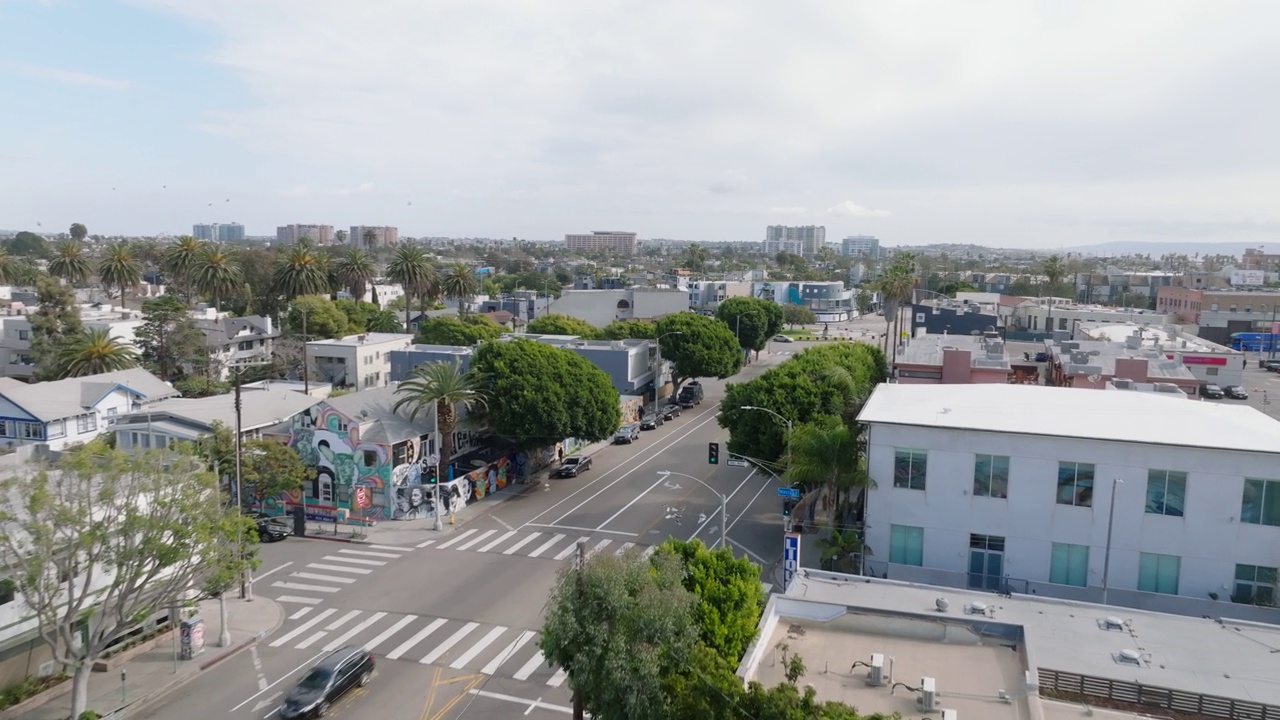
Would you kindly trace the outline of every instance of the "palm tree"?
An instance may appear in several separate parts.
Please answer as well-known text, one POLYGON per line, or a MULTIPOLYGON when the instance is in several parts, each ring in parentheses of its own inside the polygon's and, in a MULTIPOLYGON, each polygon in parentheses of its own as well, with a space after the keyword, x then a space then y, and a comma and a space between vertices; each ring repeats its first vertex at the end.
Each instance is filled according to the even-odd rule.
POLYGON ((828 536, 818 540, 817 544, 821 553, 821 560, 824 565, 829 563, 831 571, 846 573, 858 573, 860 569, 853 561, 854 557, 861 553, 864 546, 855 528, 847 528, 843 532, 838 528, 832 527, 828 536))
POLYGON ((364 300, 368 283, 376 277, 377 271, 373 258, 368 252, 362 249, 353 247, 345 249, 334 265, 334 269, 336 276, 340 282, 348 287, 353 298, 358 301, 364 300))
POLYGON ((377 232, 371 228, 366 228, 362 234, 362 240, 363 238, 365 248, 372 248, 377 239, 377 232))
POLYGON ((137 258, 131 246, 125 242, 119 242, 109 245, 103 258, 99 263, 98 275, 105 288, 120 288, 121 307, 125 306, 125 295, 127 288, 137 286, 142 280, 142 270, 137 258))
POLYGON ((111 336, 106 328, 85 329, 81 334, 62 346, 56 357, 56 374, 58 379, 73 377, 81 377, 136 367, 139 361, 138 353, 120 338, 111 336))
POLYGON ((396 411, 405 406, 410 408, 409 419, 416 419, 418 412, 434 407, 442 445, 437 478, 446 479, 445 470, 454 451, 454 433, 459 421, 458 410, 468 411, 487 406, 487 401, 481 391, 478 379, 474 374, 463 370, 460 363, 432 362, 421 365, 412 371, 407 379, 399 385, 395 393, 402 396, 392 408, 396 411))
POLYGON ((1055 296, 1058 283, 1066 273, 1066 269, 1061 257, 1053 253, 1040 264, 1040 273, 1046 277, 1050 299, 1046 315, 1046 331, 1053 332, 1052 317, 1053 297, 1055 296))
POLYGON ((444 296, 457 301, 459 315, 464 314, 466 301, 479 292, 480 284, 474 269, 466 264, 460 262, 454 264, 446 275, 441 278, 440 287, 444 296))
POLYGON ((81 223, 72 223, 69 229, 69 234, 72 239, 77 242, 82 242, 87 236, 87 229, 85 225, 81 223))
POLYGON ((190 282, 194 289, 202 294, 212 295, 216 312, 220 309, 220 300, 224 297, 235 293, 243 283, 243 272, 233 251, 221 245, 208 245, 201 252, 190 276, 190 282))
POLYGON ((328 269, 325 257, 314 249, 306 238, 302 238, 290 248, 275 269, 273 276, 273 285, 278 293, 290 300, 299 296, 315 294, 327 294, 329 287, 328 269))
POLYGON ((190 281, 194 270, 206 245, 192 236, 181 236, 165 251, 161 266, 169 276, 171 281, 177 283, 183 290, 189 303, 193 288, 190 281))
POLYGON ((389 310, 378 310, 370 314, 365 328, 367 332, 394 333, 401 333, 405 331, 395 313, 389 310))
POLYGON ((884 350, 885 354, 896 356, 899 329, 894 325, 900 315, 901 303, 910 298, 914 285, 914 277, 910 257, 903 260, 897 260, 886 269, 878 283, 878 289, 881 293, 886 327, 886 342, 884 350), (894 350, 890 350, 890 341, 894 350))
POLYGON ((80 241, 74 239, 58 242, 54 249, 54 257, 48 262, 48 270, 51 275, 65 280, 73 285, 86 282, 93 270, 91 263, 85 254, 83 245, 80 241))
POLYGON ((0 282, 9 283, 14 282, 20 273, 19 264, 19 260, 8 253, 6 249, 0 248, 0 282))
POLYGON ((409 333, 410 310, 414 294, 433 295, 439 287, 439 277, 435 267, 427 255, 420 247, 413 245, 400 245, 395 250, 387 271, 387 278, 403 287, 405 295, 405 331, 409 333))
POLYGON ((810 487, 824 487, 826 500, 839 506, 840 497, 853 488, 868 485, 868 478, 857 458, 857 441, 853 432, 837 417, 825 414, 815 421, 797 426, 791 431, 788 446, 788 464, 783 476, 784 481, 810 487))

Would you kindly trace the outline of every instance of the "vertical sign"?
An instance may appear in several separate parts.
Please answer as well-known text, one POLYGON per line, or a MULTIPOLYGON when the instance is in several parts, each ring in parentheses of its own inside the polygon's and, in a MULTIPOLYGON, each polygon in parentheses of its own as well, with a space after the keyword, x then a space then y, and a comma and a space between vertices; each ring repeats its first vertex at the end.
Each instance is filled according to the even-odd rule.
POLYGON ((358 487, 355 492, 357 508, 366 508, 371 505, 369 491, 368 487, 358 487))
POLYGON ((798 570, 800 557, 800 533, 789 532, 784 535, 783 575, 783 592, 786 592, 798 570))

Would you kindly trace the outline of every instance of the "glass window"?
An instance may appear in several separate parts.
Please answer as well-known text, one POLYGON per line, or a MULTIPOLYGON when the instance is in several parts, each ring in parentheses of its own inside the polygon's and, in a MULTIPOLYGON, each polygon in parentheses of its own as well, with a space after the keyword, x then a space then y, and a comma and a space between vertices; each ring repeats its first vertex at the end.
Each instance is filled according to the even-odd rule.
POLYGON ((377 462, 377 455, 376 451, 370 450, 363 450, 363 460, 365 468, 371 468, 376 466, 377 462))
POLYGON ((1180 560, 1178 556, 1147 553, 1141 553, 1139 570, 1138 587, 1139 591, 1169 594, 1177 594, 1180 566, 1180 560))
POLYGON ((911 449, 895 449, 894 487, 925 491, 926 479, 927 451, 911 449))
POLYGON ((51 421, 48 426, 49 434, 49 438, 57 438, 65 436, 65 420, 57 420, 55 421, 51 421))
POLYGON ((1280 481, 1246 478, 1242 497, 1241 522, 1245 523, 1275 526, 1280 526, 1280 481))
POLYGON ((24 439, 43 439, 44 435, 42 426, 37 423, 25 422, 20 424, 21 437, 24 439))
POLYGON ((980 497, 1007 498, 1010 458, 1006 456, 999 456, 983 454, 975 454, 973 494, 980 497))
POLYGON ((0 605, 4 605, 13 602, 15 598, 16 584, 13 580, 6 578, 0 580, 0 605))
POLYGON ((1149 469, 1146 496, 1146 513, 1180 517, 1184 517, 1184 509, 1187 473, 1183 472, 1149 469))
POLYGON ((1092 507, 1092 500, 1094 476, 1094 465, 1089 463, 1059 462, 1057 500, 1058 504, 1086 507, 1092 507))
POLYGON ((1277 569, 1268 567, 1237 564, 1235 575, 1235 589, 1231 598, 1233 602, 1266 605, 1270 606, 1275 604, 1275 595, 1277 580, 1277 569))
POLYGON ((891 563, 921 567, 923 563, 923 527, 891 525, 891 535, 890 558, 891 563))
POLYGON ((1060 543, 1053 543, 1051 559, 1050 578, 1051 583, 1083 587, 1087 586, 1089 546, 1060 543))

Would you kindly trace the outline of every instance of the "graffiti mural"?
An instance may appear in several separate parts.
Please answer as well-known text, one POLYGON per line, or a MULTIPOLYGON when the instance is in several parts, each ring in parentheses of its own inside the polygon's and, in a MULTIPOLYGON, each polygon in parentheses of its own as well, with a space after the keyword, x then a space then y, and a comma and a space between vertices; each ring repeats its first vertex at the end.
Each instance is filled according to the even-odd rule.
POLYGON ((311 470, 311 476, 302 489, 279 498, 279 506, 304 505, 308 519, 324 522, 334 522, 340 509, 346 509, 352 521, 362 519, 373 521, 389 518, 394 503, 389 491, 391 484, 391 458, 386 446, 361 441, 358 426, 325 404, 314 407, 294 418, 288 443, 311 470), (371 505, 365 508, 354 507, 355 488, 367 488, 371 505))

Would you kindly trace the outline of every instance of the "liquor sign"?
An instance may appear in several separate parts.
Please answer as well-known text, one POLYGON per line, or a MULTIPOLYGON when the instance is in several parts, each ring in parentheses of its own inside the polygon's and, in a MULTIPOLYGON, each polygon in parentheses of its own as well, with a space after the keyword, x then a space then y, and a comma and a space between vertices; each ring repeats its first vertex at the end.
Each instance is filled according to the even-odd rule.
MULTIPOLYGON (((1207 356, 1183 355, 1182 362, 1185 365, 1199 365, 1222 366, 1227 365, 1227 358, 1220 356, 1217 357, 1207 356)), ((1174 359, 1175 355, 1167 354, 1166 359, 1174 359)))
POLYGON ((371 505, 371 500, 369 490, 367 487, 357 487, 355 491, 355 498, 357 507, 366 508, 371 505))
POLYGON ((800 555, 800 533, 789 532, 784 535, 783 591, 786 592, 798 571, 800 555))

